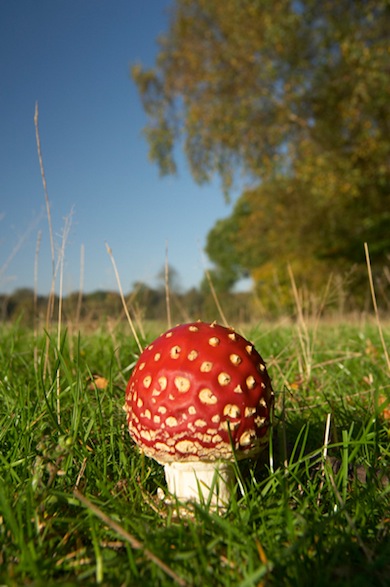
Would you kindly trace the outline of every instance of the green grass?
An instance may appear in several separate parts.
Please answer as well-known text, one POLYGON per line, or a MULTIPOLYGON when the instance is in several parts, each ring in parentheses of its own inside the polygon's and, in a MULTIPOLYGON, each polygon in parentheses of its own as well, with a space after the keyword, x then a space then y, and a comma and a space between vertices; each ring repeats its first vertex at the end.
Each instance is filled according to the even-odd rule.
POLYGON ((191 517, 178 517, 176 509, 164 506, 156 500, 157 488, 165 485, 161 466, 141 456, 129 437, 122 408, 125 386, 138 351, 131 336, 117 331, 115 338, 102 332, 77 337, 63 336, 61 347, 44 333, 37 341, 31 332, 15 325, 0 330, 0 586, 45 585, 169 586, 178 583, 206 587, 229 586, 244 587, 292 585, 389 586, 390 568, 390 460, 388 411, 390 390, 389 375, 376 329, 373 325, 322 324, 317 331, 289 326, 260 326, 246 332, 266 360, 277 395, 272 443, 259 462, 242 462, 236 475, 243 492, 237 491, 226 514, 216 514, 199 505, 191 517), (108 387, 99 390, 91 380, 98 374, 107 379, 108 387), (328 443, 324 448, 324 436, 328 413, 331 425, 328 443), (75 485, 88 502, 82 502, 74 494, 75 485), (133 548, 132 539, 141 543, 141 548, 133 548), (99 517, 99 513, 109 517, 109 523, 99 517), (45 365, 47 340, 49 361, 45 365))

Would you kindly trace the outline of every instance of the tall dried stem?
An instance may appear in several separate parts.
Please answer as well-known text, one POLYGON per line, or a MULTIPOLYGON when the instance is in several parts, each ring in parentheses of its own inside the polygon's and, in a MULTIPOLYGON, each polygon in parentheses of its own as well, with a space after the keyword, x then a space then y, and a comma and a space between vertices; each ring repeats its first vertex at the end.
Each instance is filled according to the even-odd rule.
POLYGON ((39 129, 39 113, 38 102, 36 102, 35 109, 34 120, 36 137, 37 151, 43 187, 48 223, 51 253, 52 275, 52 280, 47 312, 46 323, 46 327, 48 327, 48 323, 53 314, 54 300, 55 270, 55 252, 53 231, 52 224, 50 204, 43 161, 39 129))
POLYGON ((38 361, 37 337, 38 333, 38 277, 38 264, 40 247, 42 235, 42 231, 38 231, 37 239, 36 244, 34 266, 34 342, 35 340, 34 349, 34 361, 35 369, 37 369, 38 361))
POLYGON ((211 278, 210 272, 206 269, 205 268, 205 273, 210 289, 213 298, 220 316, 223 324, 226 326, 229 326, 228 322, 222 308, 221 304, 220 304, 218 296, 211 278))
POLYGON ((331 414, 328 412, 325 429, 323 449, 322 468, 322 478, 320 484, 319 491, 317 499, 317 505, 319 505, 322 491, 324 485, 325 471, 325 467, 327 459, 328 449, 330 438, 331 414))
POLYGON ((369 281, 372 300, 379 334, 385 358, 388 369, 390 373, 390 360, 385 341, 379 315, 374 285, 371 267, 368 244, 365 241, 364 245, 369 281))
POLYGON ((168 243, 166 243, 165 266, 165 292, 166 304, 167 320, 168 328, 170 329, 172 325, 171 314, 170 299, 169 276, 168 250, 168 243))
POLYGON ((131 330, 140 352, 142 354, 143 349, 135 328, 133 321, 129 313, 126 302, 124 296, 119 274, 113 254, 111 249, 107 243, 106 245, 107 252, 111 260, 113 267, 118 286, 123 307, 131 330))
MULTIPOLYGON (((290 279, 298 317, 298 335, 300 346, 301 346, 302 356, 305 366, 305 374, 309 379, 311 371, 310 350, 310 338, 308 328, 303 315, 303 310, 302 301, 299 294, 291 265, 289 263, 288 270, 290 279)), ((300 368, 303 372, 303 367, 300 368)))
MULTIPOLYGON (((59 303, 58 310, 57 333, 57 348, 59 353, 61 345, 62 314, 63 294, 63 276, 65 252, 65 248, 71 225, 71 221, 73 210, 70 213, 65 219, 64 230, 63 228, 61 247, 59 253, 55 275, 57 272, 58 265, 60 270, 59 273, 59 303)), ((60 369, 58 366, 57 373, 57 419, 59 426, 61 422, 60 390, 60 369)))
MULTIPOLYGON (((49 232, 51 255, 52 275, 51 284, 46 314, 46 330, 49 331, 49 323, 53 316, 54 306, 55 282, 56 275, 55 260, 55 252, 51 213, 45 173, 41 148, 41 145, 39 129, 39 114, 38 101, 35 107, 34 119, 36 138, 37 150, 40 169, 44 193, 46 208, 49 232)), ((47 370, 49 367, 49 340, 47 337, 46 344, 43 374, 45 378, 47 370)))
POLYGON ((82 300, 83 295, 84 279, 84 274, 85 252, 85 248, 82 242, 80 250, 80 270, 79 289, 77 302, 76 315, 76 327, 78 330, 79 326, 80 319, 82 300))
POLYGON ((300 360, 302 374, 304 370, 306 378, 310 378, 313 365, 313 350, 320 321, 328 296, 333 277, 331 274, 328 280, 322 298, 315 306, 311 308, 312 314, 312 327, 310 331, 304 315, 302 295, 298 290, 292 268, 289 264, 288 269, 295 303, 297 311, 297 322, 298 336, 302 354, 302 364, 300 360))

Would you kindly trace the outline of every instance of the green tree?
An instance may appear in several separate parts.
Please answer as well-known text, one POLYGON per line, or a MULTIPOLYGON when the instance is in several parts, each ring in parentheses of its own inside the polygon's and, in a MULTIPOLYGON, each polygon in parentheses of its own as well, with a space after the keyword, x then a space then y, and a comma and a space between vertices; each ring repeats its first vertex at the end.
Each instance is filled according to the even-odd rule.
POLYGON ((364 261, 363 242, 369 242, 372 262, 383 263, 390 246, 390 49, 389 43, 390 11, 388 0, 312 0, 176 0, 172 10, 169 31, 160 41, 160 49, 154 69, 134 67, 132 71, 150 121, 145 131, 149 142, 151 159, 159 164, 162 173, 175 172, 174 149, 177 144, 183 146, 195 180, 202 182, 219 173, 226 194, 230 190, 237 174, 242 174, 252 187, 243 192, 230 218, 219 221, 209 234, 207 252, 214 263, 219 282, 228 286, 248 270, 256 280, 265 275, 270 264, 295 261, 315 283, 328 267, 342 272, 348 263, 364 261))

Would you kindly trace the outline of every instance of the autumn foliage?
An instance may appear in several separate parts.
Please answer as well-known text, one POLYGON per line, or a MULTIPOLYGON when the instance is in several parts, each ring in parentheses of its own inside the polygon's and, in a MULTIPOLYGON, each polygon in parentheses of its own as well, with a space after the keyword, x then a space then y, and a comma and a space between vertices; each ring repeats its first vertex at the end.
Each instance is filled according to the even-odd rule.
POLYGON ((242 0, 176 0, 173 5, 169 28, 160 41, 160 50, 154 67, 149 69, 136 65, 132 71, 149 121, 145 130, 151 157, 165 174, 175 172, 174 149, 178 146, 183 147, 195 181, 204 182, 219 174, 226 195, 238 184, 245 185, 230 216, 217 222, 208 237, 207 253, 215 265, 214 277, 223 290, 231 287, 242 275, 250 274, 259 289, 283 278, 290 263, 298 279, 315 288, 327 281, 331 272, 336 279, 350 279, 352 293, 361 292, 364 261, 363 242, 369 243, 374 272, 383 285, 389 285, 386 275, 390 245, 390 49, 389 41, 390 13, 387 0, 299 0, 242 0))

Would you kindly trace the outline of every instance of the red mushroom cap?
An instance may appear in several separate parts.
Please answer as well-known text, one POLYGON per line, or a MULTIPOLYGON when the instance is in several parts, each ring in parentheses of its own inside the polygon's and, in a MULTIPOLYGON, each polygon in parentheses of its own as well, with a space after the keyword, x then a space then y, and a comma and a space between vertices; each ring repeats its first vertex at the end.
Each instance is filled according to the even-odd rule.
POLYGON ((130 435, 146 454, 161 462, 230 459, 235 450, 237 458, 247 457, 258 452, 267 441, 273 397, 271 382, 263 360, 252 344, 231 329, 215 324, 197 322, 176 326, 160 336, 143 351, 127 385, 125 406, 130 435))

